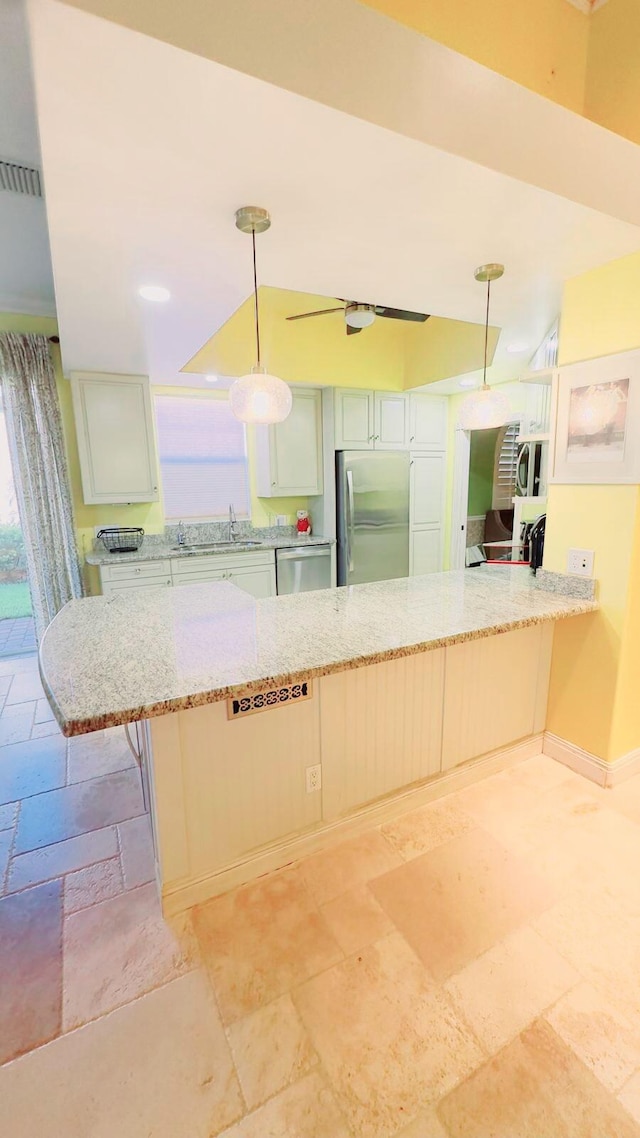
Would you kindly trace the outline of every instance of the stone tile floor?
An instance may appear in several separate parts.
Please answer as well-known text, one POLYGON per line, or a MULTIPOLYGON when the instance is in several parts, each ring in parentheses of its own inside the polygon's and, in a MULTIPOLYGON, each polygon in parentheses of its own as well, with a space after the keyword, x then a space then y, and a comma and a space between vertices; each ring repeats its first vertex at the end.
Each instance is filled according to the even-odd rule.
POLYGON ((9 657, 35 652, 36 644, 35 627, 33 617, 25 617, 0 619, 0 658, 9 657))
POLYGON ((0 663, 0 1125, 0 1133, 34 1138, 324 1138, 640 1138, 640 777, 607 792, 598 789, 547 758, 538 757, 209 902, 170 922, 162 919, 155 890, 150 838, 135 765, 119 730, 65 742, 48 714, 33 658, 0 663))

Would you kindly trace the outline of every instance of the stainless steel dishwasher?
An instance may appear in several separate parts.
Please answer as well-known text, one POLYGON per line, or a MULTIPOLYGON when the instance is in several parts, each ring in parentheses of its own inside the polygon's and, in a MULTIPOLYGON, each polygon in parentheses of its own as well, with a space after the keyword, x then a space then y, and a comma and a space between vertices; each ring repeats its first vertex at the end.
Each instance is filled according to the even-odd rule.
POLYGON ((331 588, 331 549, 329 545, 316 545, 282 548, 276 550, 277 595, 331 588))

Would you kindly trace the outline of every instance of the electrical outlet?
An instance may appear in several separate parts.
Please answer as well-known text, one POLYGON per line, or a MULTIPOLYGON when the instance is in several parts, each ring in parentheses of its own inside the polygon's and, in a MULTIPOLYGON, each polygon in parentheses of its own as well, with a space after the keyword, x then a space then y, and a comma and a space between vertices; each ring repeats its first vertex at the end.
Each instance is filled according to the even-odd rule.
POLYGON ((320 790, 322 785, 322 773, 321 764, 317 764, 306 768, 306 793, 312 793, 320 790))
POLYGON ((567 573, 574 575, 578 575, 588 577, 593 577, 594 563, 594 551, 582 549, 569 549, 567 557, 567 573))
POLYGON ((288 524, 288 520, 287 515, 283 514, 278 514, 280 515, 276 515, 276 526, 285 526, 288 524))

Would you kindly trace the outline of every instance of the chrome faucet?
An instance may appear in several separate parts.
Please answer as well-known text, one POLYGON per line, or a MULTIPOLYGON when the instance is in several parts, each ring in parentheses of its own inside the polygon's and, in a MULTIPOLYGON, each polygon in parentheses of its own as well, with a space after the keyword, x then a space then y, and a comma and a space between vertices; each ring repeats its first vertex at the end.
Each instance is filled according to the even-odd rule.
POLYGON ((238 525, 233 505, 229 504, 229 520, 228 524, 229 538, 230 542, 238 540, 239 535, 236 529, 238 525))
POLYGON ((185 532, 182 520, 180 520, 178 524, 176 539, 179 546, 183 546, 185 543, 185 532))

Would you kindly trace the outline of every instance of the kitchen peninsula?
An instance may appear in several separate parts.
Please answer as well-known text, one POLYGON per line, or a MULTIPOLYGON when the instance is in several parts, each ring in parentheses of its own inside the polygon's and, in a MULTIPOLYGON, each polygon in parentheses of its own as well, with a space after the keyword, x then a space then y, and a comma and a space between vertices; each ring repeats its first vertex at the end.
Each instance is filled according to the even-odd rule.
POLYGON ((393 809, 394 795, 406 810, 425 783, 454 768, 528 740, 536 745, 544 728, 554 620, 588 615, 598 607, 594 601, 546 591, 535 585, 527 570, 487 567, 257 600, 225 581, 70 601, 47 629, 40 650, 43 685, 65 736, 141 721, 143 771, 148 787, 160 886, 166 912, 178 910, 302 855, 379 809, 393 809))

